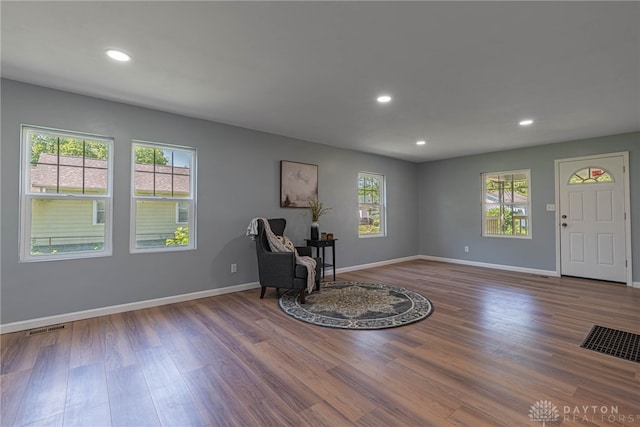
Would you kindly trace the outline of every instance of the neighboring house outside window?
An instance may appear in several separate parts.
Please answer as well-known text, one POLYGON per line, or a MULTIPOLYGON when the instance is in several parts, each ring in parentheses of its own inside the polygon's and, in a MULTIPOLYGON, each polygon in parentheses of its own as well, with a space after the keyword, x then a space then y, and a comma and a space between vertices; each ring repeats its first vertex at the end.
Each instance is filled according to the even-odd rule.
POLYGON ((93 203, 93 225, 97 225, 104 224, 105 222, 105 204, 103 200, 94 200, 93 203))
POLYGON ((362 172, 358 172, 358 195, 359 217, 359 224, 358 233, 359 237, 377 237, 386 235, 385 200, 385 179, 383 175, 374 173, 362 172))
POLYGON ((483 236, 513 237, 520 238, 531 238, 531 203, 530 170, 482 173, 482 185, 483 189, 482 200, 483 230, 483 236))
POLYGON ((176 224, 188 224, 189 220, 189 204, 186 202, 178 202, 175 207, 176 209, 176 213, 175 218, 176 224))
POLYGON ((196 152, 194 148, 172 145, 136 141, 132 142, 132 175, 131 228, 132 232, 130 248, 131 252, 148 252, 191 249, 195 249, 195 193, 195 182, 196 152))
POLYGON ((21 198, 20 235, 20 261, 29 261, 69 259, 111 255, 112 162, 113 140, 105 137, 29 126, 22 126, 21 198))

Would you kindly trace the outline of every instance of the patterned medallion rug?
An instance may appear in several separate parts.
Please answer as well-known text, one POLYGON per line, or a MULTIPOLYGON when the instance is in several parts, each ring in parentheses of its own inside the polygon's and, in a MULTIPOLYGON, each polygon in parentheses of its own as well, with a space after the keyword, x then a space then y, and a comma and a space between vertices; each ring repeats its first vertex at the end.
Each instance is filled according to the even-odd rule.
POLYGON ((306 304, 300 304, 297 298, 298 290, 290 290, 281 296, 278 304, 284 312, 297 319, 320 326, 347 329, 378 329, 396 327, 412 323, 427 318, 433 311, 433 306, 430 300, 415 292, 390 285, 378 283, 369 283, 350 281, 321 283, 321 291, 315 291, 306 297, 306 304))

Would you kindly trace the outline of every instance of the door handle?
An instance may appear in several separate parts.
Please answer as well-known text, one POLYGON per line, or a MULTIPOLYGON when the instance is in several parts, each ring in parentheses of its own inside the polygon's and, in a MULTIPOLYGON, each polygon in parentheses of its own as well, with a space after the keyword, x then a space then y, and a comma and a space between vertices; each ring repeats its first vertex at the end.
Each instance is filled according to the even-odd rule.
POLYGON ((562 227, 567 227, 567 223, 562 223, 562 225, 561 223, 562 227))
POLYGON ((561 217, 562 219, 566 219, 567 217, 566 213, 565 215, 564 213, 561 217))

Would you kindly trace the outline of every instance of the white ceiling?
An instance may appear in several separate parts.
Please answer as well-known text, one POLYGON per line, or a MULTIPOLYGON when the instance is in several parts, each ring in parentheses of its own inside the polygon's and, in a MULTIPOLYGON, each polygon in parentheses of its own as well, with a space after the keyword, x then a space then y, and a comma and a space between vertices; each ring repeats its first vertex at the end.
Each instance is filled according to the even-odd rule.
POLYGON ((1 2, 1 72, 3 77, 117 101, 341 147, 418 162, 640 130, 640 2, 146 2, 1 2), (104 56, 104 50, 113 46, 124 50, 134 57, 130 63, 117 63, 104 56), (393 102, 382 106, 374 100, 382 92, 393 96, 393 102), (526 128, 517 125, 522 118, 533 118, 536 124, 526 128), (414 145, 419 138, 428 141, 423 147, 414 145))

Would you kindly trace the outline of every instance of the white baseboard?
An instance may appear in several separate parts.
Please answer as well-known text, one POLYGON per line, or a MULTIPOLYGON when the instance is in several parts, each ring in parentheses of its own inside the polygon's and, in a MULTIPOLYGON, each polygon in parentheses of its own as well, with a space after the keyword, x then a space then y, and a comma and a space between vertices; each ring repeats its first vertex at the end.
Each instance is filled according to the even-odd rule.
MULTIPOLYGON (((420 256, 416 255, 412 256, 382 261, 371 263, 363 264, 354 266, 344 267, 336 269, 336 274, 376 267, 393 264, 401 262, 410 261, 420 259, 420 256)), ((325 276, 326 278, 329 274, 333 274, 333 270, 330 268, 325 268, 325 276)))
MULTIPOLYGON (((250 283, 173 296, 93 309, 27 320, 0 325, 0 334, 10 333, 53 325, 96 317, 175 303, 252 289, 261 287, 258 281, 250 283)), ((352 271, 418 259, 417 256, 408 257, 336 269, 336 274, 344 272, 352 271)), ((333 275, 333 270, 328 267, 325 271, 325 276, 333 275)))
MULTIPOLYGON (((260 287, 258 282, 250 283, 167 297, 87 310, 76 312, 27 320, 0 325, 0 334, 9 333, 95 317, 100 316, 153 307, 169 304, 253 289, 260 287)), ((540 275, 558 277, 559 275, 556 271, 535 269, 503 265, 424 255, 406 257, 346 267, 336 269, 336 274, 354 271, 420 259, 472 266, 496 269, 540 275)), ((333 274, 333 270, 328 267, 325 271, 325 278, 333 274)), ((640 288, 640 282, 633 282, 633 288, 640 288)))
POLYGON ((258 282, 243 284, 172 296, 130 303, 81 311, 39 318, 5 324, 0 326, 0 334, 9 333, 63 323, 101 316, 158 306, 203 298, 252 289, 260 287, 258 282))
MULTIPOLYGON (((393 264, 420 259, 456 264, 466 265, 487 268, 526 273, 547 276, 558 277, 559 275, 556 271, 535 269, 513 266, 487 263, 448 258, 423 255, 416 255, 407 257, 388 260, 378 262, 340 268, 336 270, 336 274, 393 264)), ((325 268, 325 277, 334 271, 330 268, 325 268)))
POLYGON ((560 276, 558 272, 550 270, 544 270, 521 267, 507 265, 486 263, 464 260, 423 255, 421 255, 416 258, 421 259, 449 263, 465 265, 488 268, 532 274, 539 275, 556 277, 560 276))
MULTIPOLYGON (((436 261, 457 264, 488 268, 533 274, 546 276, 557 277, 561 276, 558 272, 550 270, 543 270, 512 266, 506 265, 485 263, 456 259, 446 258, 424 255, 420 255, 415 258, 436 261)), ((632 288, 640 288, 640 282, 632 282, 632 288)))

